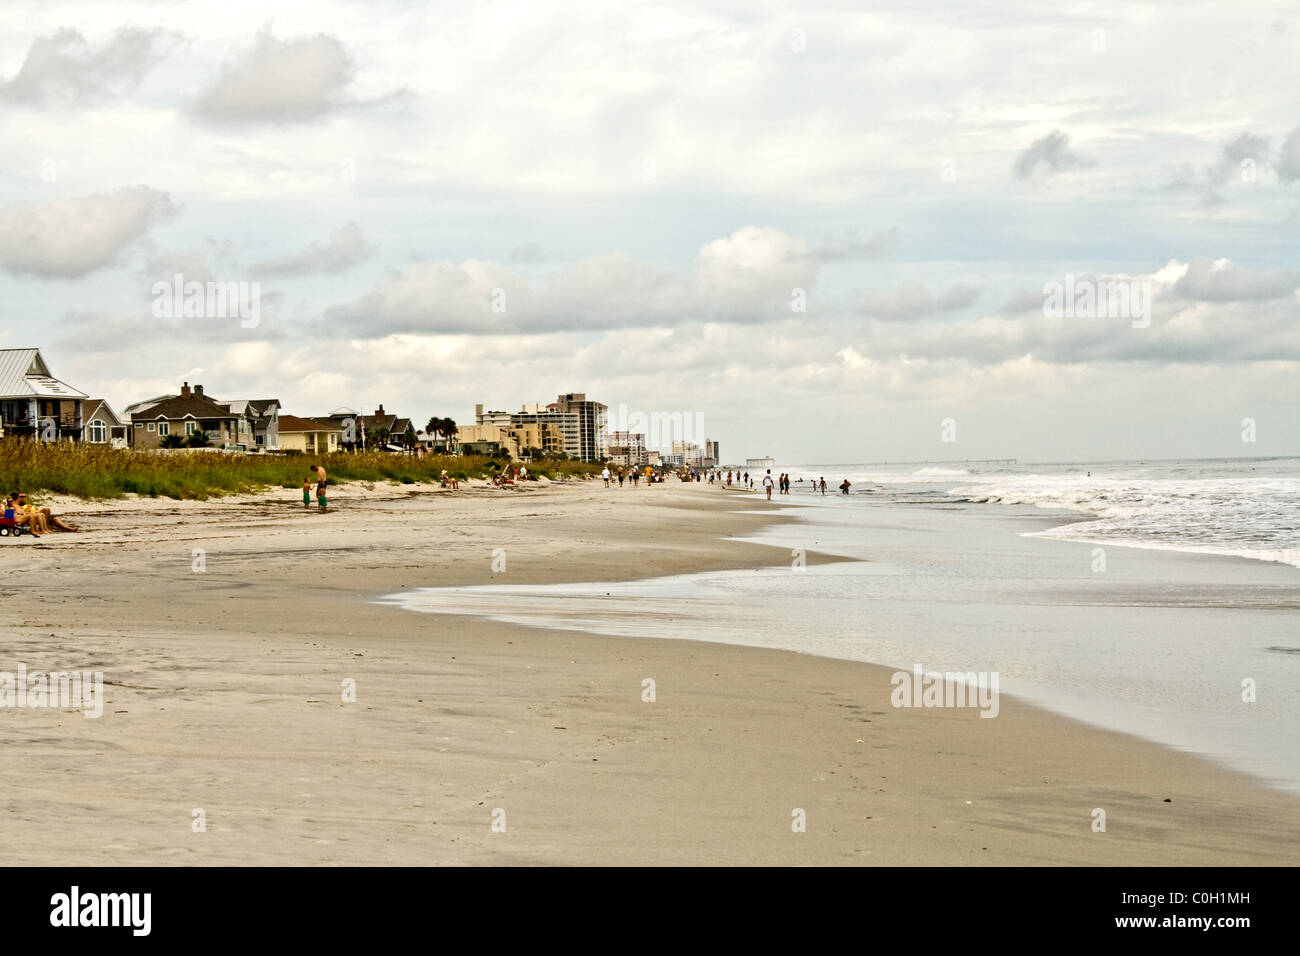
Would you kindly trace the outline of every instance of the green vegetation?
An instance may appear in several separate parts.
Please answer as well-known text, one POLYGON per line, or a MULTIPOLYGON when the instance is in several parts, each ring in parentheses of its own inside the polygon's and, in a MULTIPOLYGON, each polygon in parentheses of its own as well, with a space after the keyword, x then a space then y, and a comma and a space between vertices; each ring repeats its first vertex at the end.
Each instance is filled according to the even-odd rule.
MULTIPOLYGON (((181 450, 158 454, 84 445, 36 443, 28 439, 10 438, 0 441, 0 489, 58 493, 93 499, 121 498, 127 494, 182 499, 205 499, 212 496, 254 491, 262 487, 300 488, 311 464, 323 463, 332 482, 391 481, 405 484, 436 483, 442 470, 461 480, 493 474, 509 464, 483 456, 413 456, 375 451, 318 456, 298 455, 247 455, 181 450)), ((548 460, 528 464, 529 473, 555 479, 597 474, 601 466, 576 462, 548 460)))

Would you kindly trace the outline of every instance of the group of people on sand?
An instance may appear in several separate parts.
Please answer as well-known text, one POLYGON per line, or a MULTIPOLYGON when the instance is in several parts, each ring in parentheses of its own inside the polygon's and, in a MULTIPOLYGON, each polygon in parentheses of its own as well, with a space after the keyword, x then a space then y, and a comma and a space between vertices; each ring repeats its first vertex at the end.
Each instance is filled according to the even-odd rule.
MULTIPOLYGON (((517 466, 511 465, 508 469, 503 466, 501 470, 492 477, 491 484, 498 487, 512 485, 522 481, 527 481, 530 477, 526 467, 522 465, 517 466)), ((451 479, 453 489, 459 487, 455 479, 451 479)), ((447 472, 443 471, 444 477, 447 472)))
POLYGON ((742 487, 746 487, 752 490, 753 484, 747 471, 742 474, 739 470, 734 471, 728 470, 726 474, 724 487, 729 488, 733 486, 733 473, 735 482, 742 487))
POLYGON ((327 507, 327 478, 326 471, 322 465, 316 464, 309 469, 309 473, 303 484, 303 506, 309 506, 311 502, 311 484, 315 481, 318 506, 323 509, 327 507))
POLYGON ((14 521, 16 525, 27 527, 33 536, 39 536, 55 530, 75 532, 79 529, 54 516, 49 507, 39 508, 30 504, 25 493, 15 490, 6 498, 4 506, 4 516, 14 521))
MULTIPOLYGON (((638 487, 641 474, 637 468, 628 468, 618 467, 614 472, 607 466, 602 469, 601 476, 604 483, 604 487, 608 488, 612 486, 612 482, 616 480, 620 488, 624 486, 625 481, 629 482, 632 487, 638 487)), ((650 478, 651 483, 656 479, 650 478)))

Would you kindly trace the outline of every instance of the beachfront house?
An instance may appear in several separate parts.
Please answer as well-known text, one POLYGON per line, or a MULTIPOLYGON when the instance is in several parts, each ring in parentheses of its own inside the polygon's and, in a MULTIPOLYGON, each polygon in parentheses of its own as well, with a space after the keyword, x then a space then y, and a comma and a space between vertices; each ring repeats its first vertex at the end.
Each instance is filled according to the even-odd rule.
POLYGON ((371 449, 413 450, 417 441, 417 430, 412 420, 386 412, 381 403, 373 415, 362 415, 349 408, 339 408, 329 414, 328 418, 340 424, 347 432, 345 446, 351 450, 354 442, 359 445, 364 441, 364 448, 371 449))
POLYGON ((310 455, 325 454, 341 450, 344 429, 341 422, 328 417, 322 418, 304 418, 285 414, 281 414, 278 421, 279 449, 284 452, 310 455))
POLYGON ((83 402, 83 414, 84 424, 82 440, 87 444, 107 446, 115 448, 126 448, 128 443, 129 422, 117 414, 104 399, 88 399, 83 402))
POLYGON ((187 440, 198 431, 206 433, 211 447, 233 450, 248 450, 256 447, 253 421, 247 410, 233 411, 230 404, 207 396, 202 385, 191 386, 185 381, 178 395, 162 396, 129 406, 126 411, 130 418, 130 446, 138 450, 149 450, 164 447, 164 440, 170 435, 178 435, 187 440))
POLYGON ((0 349, 0 431, 3 435, 52 440, 82 440, 86 394, 53 377, 38 349, 0 349))
POLYGON ((275 399, 257 399, 255 400, 236 400, 227 403, 235 414, 247 417, 251 424, 254 445, 248 450, 265 451, 276 451, 279 447, 279 417, 280 402, 275 399))

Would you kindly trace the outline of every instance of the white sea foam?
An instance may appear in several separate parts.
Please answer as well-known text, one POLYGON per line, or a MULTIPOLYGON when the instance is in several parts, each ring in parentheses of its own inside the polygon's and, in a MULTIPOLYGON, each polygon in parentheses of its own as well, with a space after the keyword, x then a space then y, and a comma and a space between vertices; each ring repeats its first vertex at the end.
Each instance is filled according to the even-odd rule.
POLYGON ((1047 537, 1144 548, 1237 556, 1300 566, 1300 462, 1295 459, 1233 459, 1227 460, 974 466, 963 470, 950 466, 807 466, 790 470, 795 474, 834 473, 833 487, 846 476, 852 483, 854 494, 900 494, 943 491, 951 498, 981 504, 1024 505, 1083 514, 1095 520, 1070 523, 1039 533, 1047 537))

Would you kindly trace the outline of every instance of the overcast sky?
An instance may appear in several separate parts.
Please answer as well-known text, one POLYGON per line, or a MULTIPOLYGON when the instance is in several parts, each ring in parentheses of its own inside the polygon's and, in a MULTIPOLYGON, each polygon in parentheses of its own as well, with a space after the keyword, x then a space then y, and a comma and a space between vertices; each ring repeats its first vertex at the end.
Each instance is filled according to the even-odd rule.
POLYGON ((5 2, 0 60, 0 347, 40 347, 54 374, 118 407, 198 381, 219 398, 278 397, 291 414, 321 414, 341 405, 472 422, 474 403, 507 410, 570 391, 642 412, 699 412, 727 461, 770 453, 785 463, 1005 457, 1046 460, 1293 454, 1300 450, 1300 14, 1297 3, 872 3, 685 2, 681 3, 149 2, 5 2), (1045 316, 1043 285, 1070 276, 1134 279, 1154 291, 1151 320, 1045 316), (261 323, 246 329, 238 317, 156 317, 153 286, 180 273, 188 280, 260 283, 261 323), (1242 443, 1242 419, 1255 419, 1257 442, 1242 443), (939 440, 949 417, 958 441, 939 440))

